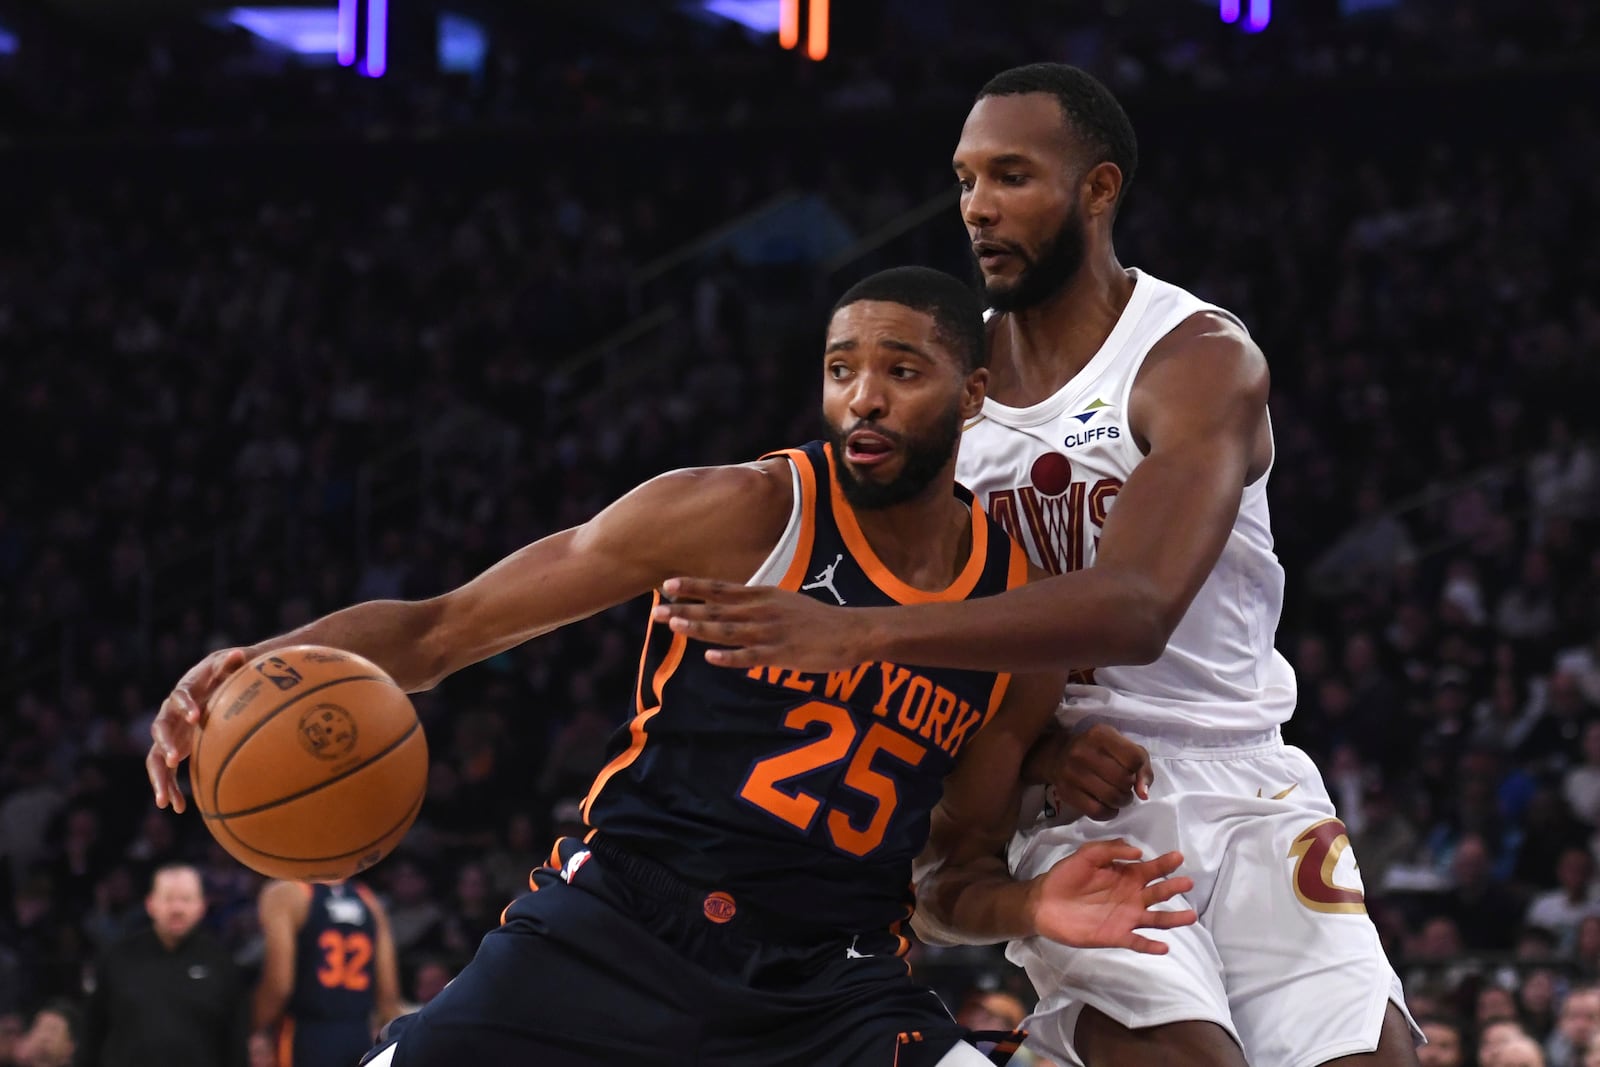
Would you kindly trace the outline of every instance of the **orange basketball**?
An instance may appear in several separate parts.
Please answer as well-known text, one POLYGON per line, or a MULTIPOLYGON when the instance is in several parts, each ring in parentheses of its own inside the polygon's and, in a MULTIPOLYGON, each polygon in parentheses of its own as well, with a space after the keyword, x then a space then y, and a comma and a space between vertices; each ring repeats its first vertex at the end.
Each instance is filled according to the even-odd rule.
POLYGON ((332 648, 296 645, 261 655, 243 666, 216 691, 208 704, 189 767, 193 798, 212 835, 240 862, 269 877, 306 881, 334 881, 347 878, 377 863, 401 840, 421 810, 427 782, 427 743, 410 699, 384 671, 360 656, 332 648))

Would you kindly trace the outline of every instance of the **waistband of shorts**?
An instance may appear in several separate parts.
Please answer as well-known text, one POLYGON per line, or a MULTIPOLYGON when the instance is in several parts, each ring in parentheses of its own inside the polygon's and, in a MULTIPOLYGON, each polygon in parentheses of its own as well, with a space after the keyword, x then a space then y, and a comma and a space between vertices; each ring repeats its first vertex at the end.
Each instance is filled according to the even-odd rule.
POLYGON ((1081 732, 1094 723, 1103 722, 1146 748, 1152 758, 1195 760, 1234 760, 1269 755, 1282 751, 1285 747, 1279 726, 1257 731, 1215 730, 1202 733, 1186 726, 1165 727, 1161 724, 1143 720, 1129 720, 1106 716, 1089 716, 1070 727, 1075 732, 1081 732))
POLYGON ((756 937, 764 941, 793 946, 850 942, 853 935, 845 931, 807 924, 766 912, 728 892, 688 883, 663 864, 629 849, 625 842, 596 833, 580 847, 589 849, 605 870, 661 901, 697 915, 711 915, 707 902, 720 897, 731 907, 731 916, 724 921, 727 929, 756 937))

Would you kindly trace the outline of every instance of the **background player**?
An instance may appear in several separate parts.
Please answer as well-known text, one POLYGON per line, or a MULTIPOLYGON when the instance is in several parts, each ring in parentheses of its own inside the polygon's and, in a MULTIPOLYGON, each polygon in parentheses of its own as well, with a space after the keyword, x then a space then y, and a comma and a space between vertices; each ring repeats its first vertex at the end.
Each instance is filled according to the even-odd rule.
POLYGON ((379 900, 363 885, 356 883, 319 884, 273 881, 262 888, 258 905, 265 952, 253 1007, 253 1027, 274 1039, 277 1067, 351 1067, 366 1053, 378 1028, 400 1013, 397 953, 386 914, 379 900))
MULTIPOLYGON (((1330 1062, 1415 1063, 1401 989, 1367 914, 1349 843, 1314 764, 1278 734, 1295 707, 1294 673, 1271 644, 1281 608, 1284 575, 1273 553, 1265 488, 1273 457, 1266 360, 1234 315, 1117 261, 1111 228, 1139 155, 1131 124, 1110 91, 1076 68, 1042 63, 1001 73, 979 93, 953 158, 963 213, 990 306, 991 389, 982 414, 966 428, 957 475, 1056 577, 990 600, 846 613, 781 593, 696 580, 667 584, 683 602, 657 609, 680 634, 743 648, 708 654, 723 666, 774 664, 816 671, 867 658, 1021 670, 1059 666, 1112 668, 1079 674, 1067 689, 1063 720, 1075 729, 1106 721, 1149 748, 1159 775, 1149 801, 1114 812, 1104 827, 1147 849, 1182 848, 1198 887, 1187 899, 1204 918, 1160 958, 1072 950, 1035 937, 1013 943, 1010 957, 1026 966, 1043 999, 1027 1025, 1035 1041, 1058 1056, 1100 1067, 1138 1062, 1303 1067, 1330 1062)), ((1004 880, 968 871, 936 894, 977 939, 1014 937, 1023 926, 999 904, 1018 899, 1004 880)), ((1031 878, 1101 830, 1057 805, 1011 846, 1016 877, 1031 878)))
MULTIPOLYGON (((563 840, 468 968, 413 1019, 377 1062, 411 1065, 474 1062, 859 1065, 983 1062, 934 996, 908 979, 898 927, 910 913, 907 885, 945 776, 960 755, 964 778, 986 784, 1016 778, 1028 747, 1052 715, 1062 678, 863 663, 823 677, 760 671, 738 676, 706 666, 702 649, 658 626, 647 634, 633 721, 619 733, 583 808, 592 832, 581 841, 563 840)), ((1026 580, 1026 558, 951 479, 962 422, 979 411, 986 381, 981 310, 971 291, 945 274, 912 268, 877 274, 849 291, 831 315, 824 356, 824 409, 831 439, 747 465, 671 472, 646 483, 582 526, 531 544, 456 591, 430 601, 358 604, 249 651, 302 641, 339 645, 366 655, 412 691, 539 634, 654 589, 669 575, 698 568, 732 581, 771 583, 849 605, 953 600, 996 593, 1026 580)), ((1163 951, 1132 931, 1194 921, 1191 913, 1146 910, 1188 886, 1186 878, 1146 885, 1181 862, 1176 853, 1139 863, 1136 849, 1107 843, 1078 852, 1035 883, 1033 929, 1064 940, 1163 951)), ((174 778, 207 695, 244 657, 235 650, 213 654, 186 675, 157 718, 148 767, 158 802, 182 806, 174 778)))

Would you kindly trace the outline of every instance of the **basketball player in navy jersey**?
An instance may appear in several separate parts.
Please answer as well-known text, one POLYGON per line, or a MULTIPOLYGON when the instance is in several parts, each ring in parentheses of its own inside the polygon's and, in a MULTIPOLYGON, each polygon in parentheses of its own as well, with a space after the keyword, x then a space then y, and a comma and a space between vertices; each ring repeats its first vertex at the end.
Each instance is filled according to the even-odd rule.
POLYGON ((1060 713, 1069 744, 1106 725, 1146 746, 1161 776, 1149 799, 1115 809, 1072 803, 1070 785, 1009 844, 1009 870, 1027 881, 1098 834, 1113 833, 1154 853, 1181 849, 1197 889, 1185 898, 1202 919, 1169 937, 1171 952, 1160 957, 1086 949, 1030 935, 1000 854, 1006 829, 986 844, 972 819, 947 811, 950 847, 924 887, 924 921, 943 920, 951 940, 1010 941, 1008 956, 1028 969, 1042 1000, 1026 1024, 1031 1042, 1056 1060, 1095 1067, 1154 1062, 1173 1067, 1412 1067, 1414 1026, 1365 904, 1355 856, 1316 766, 1279 733, 1295 707, 1295 672, 1273 646, 1285 581, 1273 551, 1266 487, 1274 456, 1266 360, 1236 315, 1117 259, 1111 231, 1139 157, 1133 127, 1111 92, 1086 72, 1055 63, 1006 70, 979 91, 952 158, 962 212, 990 309, 991 386, 980 414, 966 425, 956 475, 1053 576, 993 598, 846 613, 788 593, 713 581, 667 583, 677 601, 654 612, 681 635, 738 647, 709 653, 731 670, 776 665, 820 672, 868 658, 1005 671, 1076 667, 1060 713))
MULTIPOLYGON (((632 714, 582 806, 589 832, 560 842, 465 970, 370 1061, 388 1067, 488 1064, 786 1067, 915 1067, 986 1063, 935 996, 909 978, 901 927, 912 911, 909 880, 942 789, 961 797, 958 808, 987 823, 1015 820, 1018 768, 1058 701, 1061 678, 866 662, 824 675, 779 671, 724 672, 705 663, 705 647, 655 625, 647 632, 632 714)), ((985 387, 981 309, 969 288, 941 273, 910 267, 873 276, 845 294, 831 316, 823 355, 824 409, 830 439, 744 465, 675 471, 640 486, 587 523, 524 548, 460 589, 428 602, 359 604, 251 649, 214 653, 185 676, 158 716, 148 767, 158 803, 182 806, 175 775, 208 694, 249 655, 289 642, 344 646, 374 660, 408 690, 426 689, 455 670, 643 593, 685 569, 784 588, 847 608, 985 597, 1026 581, 1026 558, 951 478, 961 423, 979 410, 985 387)), ((1134 932, 1193 922, 1193 913, 1153 909, 1188 886, 1175 853, 1141 861, 1138 851, 1110 841, 1082 850, 1026 887, 1031 930, 1064 941, 1161 953, 1163 946, 1134 932)), ((1139 789, 1137 760, 1121 787, 1139 789)))
POLYGON ((376 1029, 398 1014, 400 1002, 397 954, 385 910, 369 889, 357 883, 317 884, 275 881, 265 885, 257 902, 265 952, 253 1008, 254 1028, 273 1037, 277 1067, 352 1067, 367 1052, 376 1029))

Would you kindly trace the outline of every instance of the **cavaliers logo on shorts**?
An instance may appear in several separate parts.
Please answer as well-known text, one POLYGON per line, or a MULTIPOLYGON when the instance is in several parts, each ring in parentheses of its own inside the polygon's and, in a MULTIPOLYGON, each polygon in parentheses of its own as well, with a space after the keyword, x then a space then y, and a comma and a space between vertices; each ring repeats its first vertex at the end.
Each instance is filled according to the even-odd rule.
POLYGON ((1312 910, 1324 913, 1365 913, 1364 895, 1360 889, 1341 886, 1334 882, 1335 869, 1351 845, 1344 824, 1336 818, 1328 818, 1316 823, 1297 837, 1291 847, 1289 855, 1298 857, 1293 876, 1295 892, 1301 903, 1312 910))
POLYGON ((738 911, 733 896, 721 891, 716 891, 707 895, 703 903, 703 911, 707 919, 715 923, 724 924, 732 920, 738 911))

